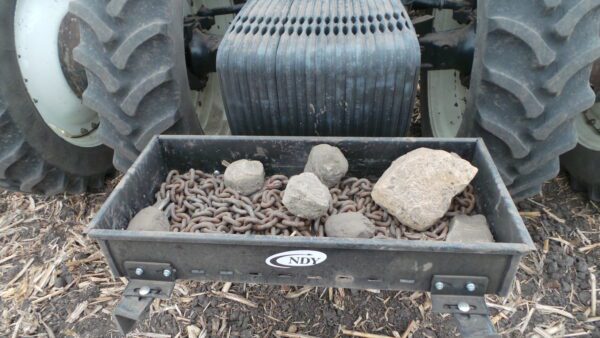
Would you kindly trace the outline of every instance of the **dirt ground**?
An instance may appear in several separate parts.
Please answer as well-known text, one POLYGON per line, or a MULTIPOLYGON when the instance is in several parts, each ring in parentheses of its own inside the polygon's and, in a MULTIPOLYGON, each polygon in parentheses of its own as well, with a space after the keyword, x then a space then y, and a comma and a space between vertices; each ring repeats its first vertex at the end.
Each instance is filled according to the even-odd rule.
MULTIPOLYGON (((104 193, 47 198, 0 191, 0 337, 120 337, 111 320, 111 313, 124 287, 125 280, 113 278, 98 247, 83 234, 84 228, 98 210, 114 183, 115 178, 104 193)), ((427 293, 364 291, 307 287, 288 287, 182 281, 177 283, 173 298, 167 301, 155 301, 148 316, 130 336, 137 337, 349 337, 349 331, 372 334, 365 337, 454 337, 458 335, 452 317, 430 313, 431 303, 427 293)), ((563 175, 545 185, 543 195, 520 203, 519 208, 538 250, 523 259, 510 297, 488 297, 488 304, 498 331, 508 337, 600 337, 600 316, 594 295, 598 291, 595 281, 600 260, 600 206, 571 191, 563 175)))

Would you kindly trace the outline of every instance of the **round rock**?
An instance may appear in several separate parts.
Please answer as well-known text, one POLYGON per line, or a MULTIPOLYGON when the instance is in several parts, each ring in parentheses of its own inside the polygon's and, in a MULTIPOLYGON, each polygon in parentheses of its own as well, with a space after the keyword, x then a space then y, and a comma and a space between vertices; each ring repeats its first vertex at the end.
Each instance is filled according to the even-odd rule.
POLYGON ((371 221, 361 213, 355 212, 350 212, 346 213, 343 213, 330 216, 327 220, 324 227, 326 236, 331 237, 358 238, 372 238, 375 233, 375 228, 371 221))
POLYGON ((258 191, 263 187, 265 179, 265 173, 263 165, 261 162, 257 161, 242 159, 244 160, 239 160, 232 163, 226 168, 224 175, 224 182, 225 186, 234 190, 243 195, 249 195, 258 191))
POLYGON ((140 231, 170 231, 170 225, 167 217, 163 211, 156 207, 150 206, 139 211, 130 222, 128 226, 127 230, 140 231))
POLYGON ((304 171, 313 173, 328 187, 332 187, 338 184, 342 178, 346 175, 349 166, 346 158, 339 148, 326 144, 319 144, 311 149, 304 171))
POLYGON ((325 185, 312 173, 302 173, 302 174, 291 177, 286 187, 282 201, 288 210, 293 214, 299 217, 307 219, 316 219, 326 214, 331 202, 331 194, 325 185))

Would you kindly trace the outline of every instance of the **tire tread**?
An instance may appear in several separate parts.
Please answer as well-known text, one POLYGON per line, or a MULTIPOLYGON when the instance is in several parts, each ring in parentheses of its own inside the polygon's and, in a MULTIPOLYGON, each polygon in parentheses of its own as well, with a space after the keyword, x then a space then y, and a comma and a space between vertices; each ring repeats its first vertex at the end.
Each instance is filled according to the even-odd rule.
POLYGON ((600 0, 576 0, 532 2, 517 0, 504 1, 501 6, 493 0, 484 0, 479 8, 478 19, 487 21, 478 32, 474 72, 479 69, 481 74, 472 77, 471 88, 478 88, 473 94, 464 116, 474 116, 469 125, 460 130, 463 135, 483 137, 514 199, 525 198, 540 190, 543 183, 557 175, 559 170, 559 156, 576 146, 576 139, 573 118, 593 104, 593 96, 588 81, 593 61, 600 56, 600 41, 597 37, 597 24, 599 17, 600 0), (531 53, 536 62, 525 72, 514 66, 515 57, 527 52, 531 53), (522 41, 527 49, 509 48, 503 53, 496 53, 498 46, 508 46, 515 41, 522 41), (523 12, 510 17, 506 12, 506 7, 523 12), (490 110, 490 100, 500 104, 490 110), (582 42, 586 31, 591 38, 582 42), (553 10, 542 14, 544 10, 553 10), (559 102, 573 103, 568 105, 559 102))

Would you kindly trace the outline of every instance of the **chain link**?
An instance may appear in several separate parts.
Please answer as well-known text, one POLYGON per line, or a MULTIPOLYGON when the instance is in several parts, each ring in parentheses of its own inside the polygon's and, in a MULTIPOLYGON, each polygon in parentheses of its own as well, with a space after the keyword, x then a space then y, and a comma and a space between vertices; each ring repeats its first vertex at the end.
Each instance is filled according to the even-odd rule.
POLYGON ((223 175, 214 175, 205 173, 199 170, 192 169, 182 174, 175 170, 171 171, 156 196, 158 201, 168 199, 169 203, 165 210, 170 220, 171 231, 184 232, 279 235, 290 236, 324 236, 324 224, 328 216, 346 212, 360 212, 370 219, 376 228, 376 238, 387 238, 421 240, 445 240, 448 230, 449 219, 454 215, 473 213, 475 206, 475 196, 473 188, 470 184, 462 193, 454 198, 449 210, 442 219, 425 232, 419 232, 405 226, 375 203, 370 196, 374 184, 365 178, 348 177, 331 189, 332 202, 325 217, 311 221, 296 217, 287 210, 281 201, 289 177, 282 175, 273 175, 267 179, 262 190, 250 196, 244 196, 224 186, 223 175))

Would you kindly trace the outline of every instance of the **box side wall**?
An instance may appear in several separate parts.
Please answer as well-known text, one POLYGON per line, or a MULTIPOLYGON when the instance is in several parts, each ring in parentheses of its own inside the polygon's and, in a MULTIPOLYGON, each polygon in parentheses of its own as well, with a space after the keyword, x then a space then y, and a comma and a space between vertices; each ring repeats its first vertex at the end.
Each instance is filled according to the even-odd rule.
POLYGON ((183 139, 177 136, 161 136, 161 141, 164 146, 168 168, 183 170, 194 168, 209 172, 216 170, 223 172, 225 168, 221 161, 231 162, 241 159, 252 159, 261 161, 265 167, 267 175, 279 174, 294 175, 303 172, 308 155, 312 147, 318 144, 327 143, 339 147, 349 161, 349 175, 363 177, 375 180, 387 169, 392 161, 412 150, 422 147, 426 147, 445 150, 456 153, 465 159, 471 161, 475 150, 476 140, 396 138, 358 138, 344 139, 340 138, 290 137, 223 137, 205 138, 199 137, 183 139))
POLYGON ((505 274, 511 268, 512 256, 481 253, 461 253, 342 249, 332 248, 316 248, 309 246, 290 246, 286 248, 270 246, 242 245, 230 246, 211 244, 130 241, 111 241, 109 245, 110 251, 118 259, 117 266, 121 273, 125 274, 124 262, 139 262, 170 263, 177 271, 175 276, 179 279, 189 279, 276 284, 330 286, 349 288, 365 288, 399 290, 430 290, 433 275, 481 276, 490 279, 486 293, 498 293, 502 290, 505 274), (278 268, 267 265, 266 260, 273 255, 292 250, 316 250, 327 255, 326 261, 314 266, 285 268, 278 268))
POLYGON ((493 161, 482 140, 477 145, 476 150, 473 155, 473 163, 479 170, 473 182, 476 192, 478 212, 486 216, 486 217, 496 241, 506 243, 521 243, 533 246, 533 243, 517 210, 497 170, 493 165, 493 161))
POLYGON ((163 150, 158 139, 154 138, 130 168, 117 186, 113 191, 96 216, 92 224, 94 228, 103 229, 116 229, 118 230, 126 228, 129 222, 137 212, 155 203, 155 194, 168 173, 163 150))

